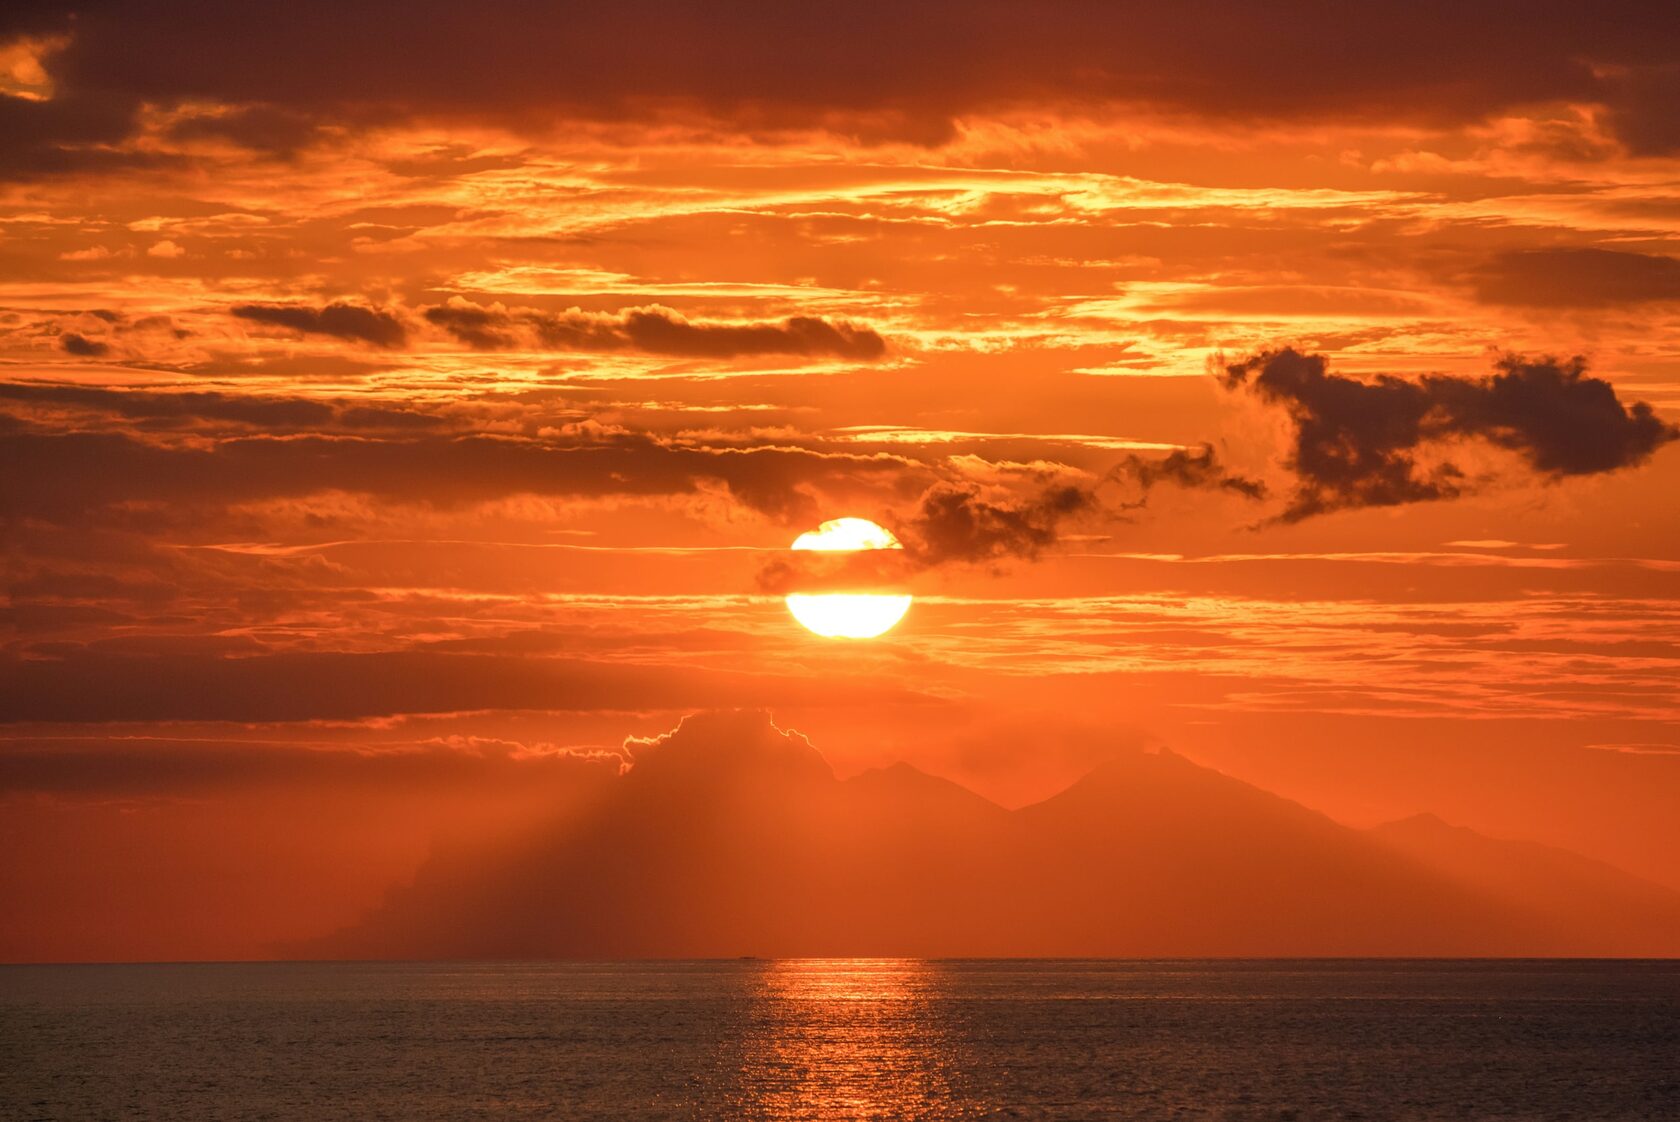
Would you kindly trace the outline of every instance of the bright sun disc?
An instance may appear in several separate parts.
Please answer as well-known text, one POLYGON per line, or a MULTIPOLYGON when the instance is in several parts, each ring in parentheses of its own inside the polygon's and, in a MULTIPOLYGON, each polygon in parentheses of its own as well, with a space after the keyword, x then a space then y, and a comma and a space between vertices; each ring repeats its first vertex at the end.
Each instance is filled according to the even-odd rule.
MULTIPOLYGON (((862 593, 791 593, 786 598, 787 606, 796 620, 813 633, 828 638, 868 639, 882 635, 901 620, 911 605, 912 597, 907 594, 862 593)), ((793 544, 794 550, 843 551, 903 548, 887 529, 865 519, 842 518, 822 523, 818 530, 801 534, 793 544)))

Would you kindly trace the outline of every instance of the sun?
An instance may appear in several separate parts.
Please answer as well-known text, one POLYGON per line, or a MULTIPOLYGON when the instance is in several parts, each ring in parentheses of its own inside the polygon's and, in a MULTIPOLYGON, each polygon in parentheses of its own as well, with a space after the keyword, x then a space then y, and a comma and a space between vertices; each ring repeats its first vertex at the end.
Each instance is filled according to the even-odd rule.
MULTIPOLYGON (((904 617, 912 602, 910 594, 835 592, 831 593, 792 593, 786 596, 787 607, 798 622, 813 633, 826 638, 865 639, 878 637, 893 627, 904 617)), ((792 545, 793 549, 831 552, 902 548, 901 544, 888 530, 866 519, 848 517, 823 522, 817 530, 801 534, 792 545)))

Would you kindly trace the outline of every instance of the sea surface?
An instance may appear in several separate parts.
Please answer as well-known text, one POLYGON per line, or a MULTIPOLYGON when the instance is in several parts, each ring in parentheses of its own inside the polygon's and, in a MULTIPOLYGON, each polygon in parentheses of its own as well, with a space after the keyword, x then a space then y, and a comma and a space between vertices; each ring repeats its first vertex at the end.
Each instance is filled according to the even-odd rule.
POLYGON ((599 964, 259 964, 0 967, 0 1115, 22 1119, 841 1119, 980 1118, 1547 1120, 1680 1119, 1680 963, 1449 961, 1088 961, 749 960, 599 964))

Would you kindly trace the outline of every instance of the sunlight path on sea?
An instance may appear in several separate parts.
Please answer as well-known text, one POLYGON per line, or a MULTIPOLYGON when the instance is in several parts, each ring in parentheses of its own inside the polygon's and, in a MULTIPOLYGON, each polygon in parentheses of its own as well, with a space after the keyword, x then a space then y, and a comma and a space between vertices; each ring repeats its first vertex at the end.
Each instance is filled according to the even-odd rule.
POLYGON ((939 1020, 940 1003, 949 996, 939 964, 905 959, 784 960, 767 963, 752 981, 754 1024, 744 1045, 738 1103, 745 1115, 775 1119, 812 1118, 884 1119, 955 1115, 981 1106, 981 1099, 965 1092, 968 1082, 958 1041, 939 1020))

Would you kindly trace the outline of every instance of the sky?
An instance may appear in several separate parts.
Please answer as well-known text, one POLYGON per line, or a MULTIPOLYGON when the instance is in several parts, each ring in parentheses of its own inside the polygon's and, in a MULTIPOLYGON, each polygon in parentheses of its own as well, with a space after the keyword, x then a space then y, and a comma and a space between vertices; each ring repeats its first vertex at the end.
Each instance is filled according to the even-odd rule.
POLYGON ((1051 796, 1115 753, 1162 747, 1363 828, 1425 811, 1489 834, 1568 848, 1678 889, 1680 882, 1680 31, 1680 9, 1657 3, 914 4, 510 4, 497 10, 424 1, 399 5, 23 4, 0 15, 0 550, 0 899, 0 956, 239 956, 348 923, 416 871, 441 835, 480 837, 552 814, 694 711, 750 707, 809 737, 840 776, 904 761, 1012 809, 1051 796), (824 640, 793 621, 782 596, 816 577, 788 545, 840 516, 877 521, 904 545, 866 578, 916 598, 904 621, 877 640, 824 640))

